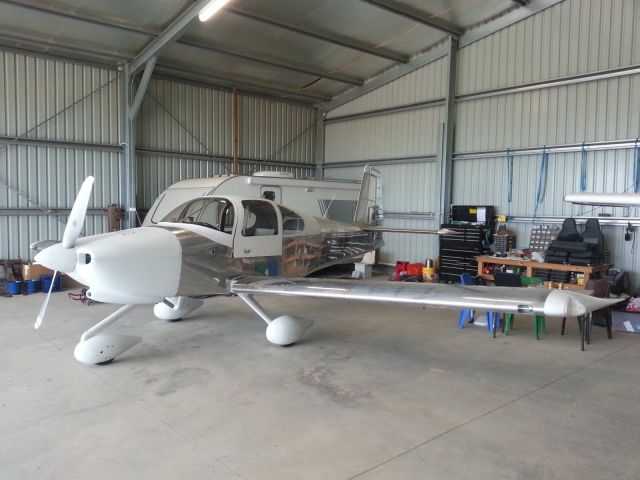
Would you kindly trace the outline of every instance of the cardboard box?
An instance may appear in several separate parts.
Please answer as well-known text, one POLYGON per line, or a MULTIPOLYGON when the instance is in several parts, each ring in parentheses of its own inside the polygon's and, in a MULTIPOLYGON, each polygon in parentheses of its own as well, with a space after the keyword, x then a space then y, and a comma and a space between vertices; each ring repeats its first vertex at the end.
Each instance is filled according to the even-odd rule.
POLYGON ((612 310, 612 322, 613 330, 615 331, 631 333, 640 333, 640 313, 626 312, 624 311, 612 310))
POLYGON ((24 280, 40 280, 40 275, 52 275, 53 271, 41 265, 34 263, 23 264, 22 273, 24 280))
MULTIPOLYGON (((24 264, 22 270, 23 280, 40 280, 40 275, 53 275, 53 271, 37 263, 30 263, 28 264, 24 264)), ((79 289, 86 288, 86 286, 76 281, 67 275, 65 274, 61 274, 61 290, 79 289)))

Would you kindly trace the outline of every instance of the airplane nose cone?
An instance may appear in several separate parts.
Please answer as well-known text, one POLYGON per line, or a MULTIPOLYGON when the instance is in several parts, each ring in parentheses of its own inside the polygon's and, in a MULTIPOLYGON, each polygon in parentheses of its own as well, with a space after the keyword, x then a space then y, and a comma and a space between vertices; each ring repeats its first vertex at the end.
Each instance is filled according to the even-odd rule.
POLYGON ((77 263, 76 252, 74 248, 63 248, 61 244, 59 243, 47 248, 37 254, 34 259, 38 263, 50 269, 66 273, 74 271, 77 263))

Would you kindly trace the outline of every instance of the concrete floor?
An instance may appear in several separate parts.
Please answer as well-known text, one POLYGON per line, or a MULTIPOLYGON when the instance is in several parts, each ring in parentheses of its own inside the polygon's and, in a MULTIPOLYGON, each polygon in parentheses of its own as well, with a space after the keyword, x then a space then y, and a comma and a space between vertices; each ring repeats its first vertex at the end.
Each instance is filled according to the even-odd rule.
POLYGON ((301 343, 288 349, 267 344, 263 324, 236 298, 213 299, 180 324, 155 320, 149 307, 140 308, 111 328, 144 336, 144 341, 107 367, 83 366, 74 360, 72 351, 82 331, 115 309, 108 305, 84 306, 55 293, 43 328, 37 333, 31 328, 43 295, 0 299, 0 479, 62 479, 353 479, 636 479, 640 477, 640 335, 618 334, 608 341, 602 328, 595 328, 593 344, 581 353, 576 325, 571 321, 568 335, 560 337, 558 319, 548 320, 549 335, 536 342, 531 320, 519 316, 511 336, 494 339, 480 327, 456 329, 456 312, 333 301, 271 298, 262 302, 272 314, 300 312, 317 322, 301 343))

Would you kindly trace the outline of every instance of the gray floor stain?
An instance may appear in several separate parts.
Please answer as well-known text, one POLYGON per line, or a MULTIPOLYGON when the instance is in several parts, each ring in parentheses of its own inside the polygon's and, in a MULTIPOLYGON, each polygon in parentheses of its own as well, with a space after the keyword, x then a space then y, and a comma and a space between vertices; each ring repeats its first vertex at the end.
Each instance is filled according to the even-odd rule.
POLYGON ((207 381, 211 378, 211 374, 210 370, 202 368, 195 368, 192 367, 180 369, 154 377, 147 379, 144 383, 151 384, 161 383, 155 393, 160 396, 165 396, 174 393, 180 389, 193 385, 203 383, 207 381))
POLYGON ((336 378, 335 372, 330 368, 325 365, 320 365, 312 369, 301 369, 299 375, 299 379, 302 384, 313 387, 321 393, 328 396, 335 402, 345 406, 355 406, 370 400, 374 397, 371 392, 360 388, 352 384, 340 384, 340 380, 336 378))

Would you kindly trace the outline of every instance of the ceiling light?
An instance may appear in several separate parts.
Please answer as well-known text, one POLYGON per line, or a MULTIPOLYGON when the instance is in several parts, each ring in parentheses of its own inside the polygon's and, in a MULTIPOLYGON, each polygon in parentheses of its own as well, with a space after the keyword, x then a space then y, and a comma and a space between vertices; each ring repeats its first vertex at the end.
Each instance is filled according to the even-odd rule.
POLYGON ((212 0, 209 4, 200 11, 198 16, 200 21, 203 22, 207 21, 229 2, 231 0, 212 0))

